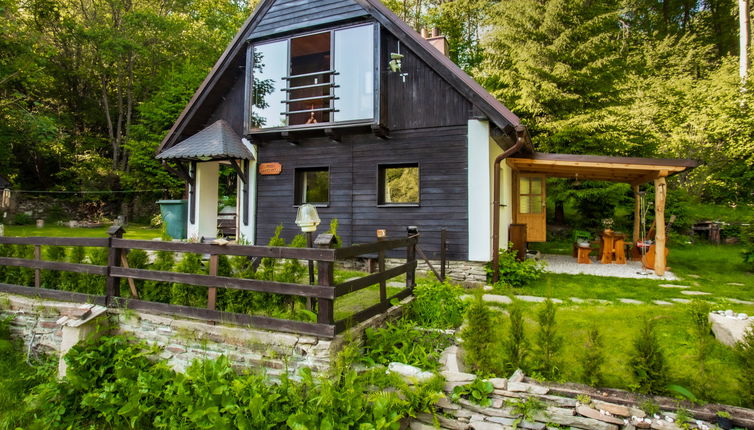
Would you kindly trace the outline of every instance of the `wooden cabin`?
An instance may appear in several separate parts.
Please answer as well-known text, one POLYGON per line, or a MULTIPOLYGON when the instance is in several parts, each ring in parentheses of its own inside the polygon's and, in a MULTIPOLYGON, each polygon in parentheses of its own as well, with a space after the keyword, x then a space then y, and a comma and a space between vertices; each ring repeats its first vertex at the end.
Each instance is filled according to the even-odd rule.
POLYGON ((189 185, 188 237, 215 237, 217 230, 218 168, 225 163, 238 172, 237 234, 246 242, 264 244, 282 222, 287 238, 301 232, 294 223, 297 207, 304 203, 315 204, 322 219, 321 232, 334 217, 339 221, 338 233, 346 245, 374 241, 376 229, 385 229, 390 236, 404 235, 408 225, 419 227, 422 247, 430 258, 438 258, 441 228, 447 229, 449 259, 488 262, 496 249, 509 243, 508 228, 512 223, 527 223, 528 241, 545 240, 544 225, 545 177, 576 173, 629 181, 651 181, 679 170, 656 160, 641 164, 603 157, 586 167, 552 154, 536 154, 521 120, 446 57, 447 43, 440 34, 425 38, 408 26, 378 0, 264 0, 242 27, 160 145, 157 157, 178 166, 189 185), (615 166, 629 165, 624 175, 609 176, 615 166))

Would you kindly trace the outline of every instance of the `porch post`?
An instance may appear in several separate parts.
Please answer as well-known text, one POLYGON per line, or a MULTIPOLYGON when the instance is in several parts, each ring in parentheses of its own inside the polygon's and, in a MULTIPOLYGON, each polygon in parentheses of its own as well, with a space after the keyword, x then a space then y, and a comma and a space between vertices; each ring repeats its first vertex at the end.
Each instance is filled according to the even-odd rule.
POLYGON ((655 237, 655 274, 659 276, 663 276, 666 268, 666 258, 665 253, 666 245, 665 218, 664 220, 665 205, 667 190, 666 181, 665 177, 660 177, 654 180, 655 192, 655 226, 656 230, 655 237))
POLYGON ((639 193, 639 185, 634 185, 632 186, 635 202, 634 212, 633 229, 633 247, 641 240, 640 234, 641 208, 641 199, 639 193))

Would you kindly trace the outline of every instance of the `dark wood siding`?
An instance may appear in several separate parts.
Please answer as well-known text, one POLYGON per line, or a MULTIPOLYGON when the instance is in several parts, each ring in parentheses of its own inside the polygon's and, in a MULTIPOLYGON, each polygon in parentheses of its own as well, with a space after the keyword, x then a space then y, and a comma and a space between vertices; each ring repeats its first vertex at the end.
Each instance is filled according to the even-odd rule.
POLYGON ((220 119, 224 119, 230 124, 233 129, 239 136, 243 136, 244 95, 245 77, 242 75, 237 78, 236 82, 226 94, 207 122, 202 127, 208 126, 220 119))
POLYGON ((310 0, 278 0, 270 8, 250 35, 250 38, 255 39, 300 30, 309 29, 328 24, 353 19, 367 15, 366 11, 353 0, 324 0, 315 2, 310 0))
POLYGON ((346 244, 375 241, 375 229, 386 228, 390 236, 404 236, 408 225, 417 225, 422 235, 420 245, 431 258, 438 258, 440 229, 444 227, 448 228, 449 256, 455 259, 466 259, 468 254, 467 173, 467 126, 460 126, 409 130, 391 133, 391 140, 383 140, 368 134, 342 136, 342 143, 333 143, 325 138, 307 139, 294 146, 282 141, 275 141, 263 144, 259 151, 260 162, 281 162, 284 171, 279 176, 260 176, 258 182, 257 243, 265 244, 278 224, 284 223, 284 236, 289 240, 300 231, 294 222, 297 209, 293 206, 294 172, 296 167, 330 166, 330 206, 318 209, 323 224, 317 231, 324 231, 332 218, 338 218, 340 224, 339 233, 346 244), (379 164, 415 163, 420 165, 420 207, 377 207, 377 181, 379 164))
MULTIPOLYGON (((383 104, 387 109, 383 114, 382 123, 390 130, 398 130, 450 126, 466 125, 471 107, 471 103, 459 93, 416 55, 401 45, 402 63, 402 73, 407 73, 404 82, 399 73, 386 71, 381 72, 384 99, 383 104)), ((398 39, 383 28, 381 44, 382 68, 386 67, 391 52, 398 52, 398 39)))

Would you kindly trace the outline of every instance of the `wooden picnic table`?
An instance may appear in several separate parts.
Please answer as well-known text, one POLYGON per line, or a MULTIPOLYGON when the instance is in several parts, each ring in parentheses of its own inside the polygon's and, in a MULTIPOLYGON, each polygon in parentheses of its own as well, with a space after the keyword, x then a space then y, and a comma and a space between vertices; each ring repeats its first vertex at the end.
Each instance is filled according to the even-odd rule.
POLYGON ((626 264, 625 249, 625 234, 619 232, 615 232, 611 230, 605 230, 600 235, 602 253, 601 254, 601 264, 609 264, 613 263, 618 264, 626 264))

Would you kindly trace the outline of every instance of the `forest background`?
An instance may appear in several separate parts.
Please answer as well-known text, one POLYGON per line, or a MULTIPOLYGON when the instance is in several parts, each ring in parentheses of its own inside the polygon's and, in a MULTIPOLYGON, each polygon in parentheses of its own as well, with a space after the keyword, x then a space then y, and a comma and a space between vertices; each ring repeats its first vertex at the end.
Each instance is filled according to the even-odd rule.
MULTIPOLYGON (((695 158, 701 166, 674 179, 673 187, 701 202, 741 205, 754 203, 754 122, 752 92, 739 76, 739 6, 736 0, 386 0, 386 4, 416 29, 438 27, 449 39, 451 58, 525 121, 538 151, 625 156, 695 158)), ((98 191, 126 191, 118 194, 92 194, 89 198, 118 204, 136 199, 135 190, 166 190, 163 197, 180 197, 184 186, 155 160, 153 151, 255 5, 237 0, 0 0, 0 170, 19 190, 98 191)), ((564 185, 570 191, 560 195, 596 201, 611 194, 609 184, 575 187, 564 185)))

